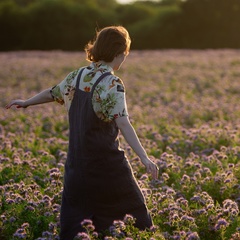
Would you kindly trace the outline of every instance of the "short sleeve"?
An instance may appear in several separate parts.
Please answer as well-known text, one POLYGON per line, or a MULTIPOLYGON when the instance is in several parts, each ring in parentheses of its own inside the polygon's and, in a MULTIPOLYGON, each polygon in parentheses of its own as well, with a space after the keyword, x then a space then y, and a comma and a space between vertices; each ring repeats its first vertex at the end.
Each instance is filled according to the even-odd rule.
POLYGON ((63 105, 64 103, 67 109, 69 109, 74 95, 76 82, 76 77, 78 73, 79 70, 75 70, 67 75, 67 77, 60 83, 52 88, 51 91, 50 90, 52 96, 55 101, 63 105))
POLYGON ((64 104, 64 100, 61 89, 61 83, 53 87, 52 88, 50 91, 51 94, 54 100, 55 101, 61 104, 62 105, 64 104))
POLYGON ((97 86, 96 89, 95 93, 93 97, 93 106, 94 110, 99 118, 104 121, 106 122, 110 122, 117 118, 125 116, 128 116, 126 100, 125 92, 125 88, 123 82, 118 78, 114 77, 106 84, 101 86, 97 86))
POLYGON ((117 82, 115 86, 109 90, 109 94, 111 97, 111 94, 116 101, 112 109, 109 109, 109 118, 112 120, 120 117, 127 116, 128 116, 126 100, 125 88, 122 82, 121 81, 117 82))

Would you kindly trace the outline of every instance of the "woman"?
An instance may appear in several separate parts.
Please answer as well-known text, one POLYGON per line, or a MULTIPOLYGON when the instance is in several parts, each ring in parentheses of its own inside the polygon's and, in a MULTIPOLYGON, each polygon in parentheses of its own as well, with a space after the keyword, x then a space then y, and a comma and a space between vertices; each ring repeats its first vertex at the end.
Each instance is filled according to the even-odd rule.
POLYGON ((64 186, 61 209, 61 229, 60 238, 66 240, 73 239, 77 233, 83 231, 81 223, 84 219, 91 219, 97 231, 104 231, 117 219, 122 219, 127 213, 136 218, 135 226, 141 229, 149 228, 153 223, 147 209, 143 195, 133 175, 131 167, 123 151, 119 146, 118 135, 119 129, 126 140, 139 157, 149 173, 156 179, 158 174, 158 168, 148 157, 137 136, 129 120, 125 98, 125 92, 123 82, 114 74, 114 70, 118 70, 121 66, 129 52, 131 40, 126 29, 120 26, 109 26, 98 32, 94 41, 88 43, 85 49, 88 59, 91 63, 88 67, 84 67, 72 72, 57 86, 48 89, 27 100, 14 100, 6 106, 7 109, 14 105, 18 108, 55 101, 65 105, 69 115, 69 143, 68 156, 65 165, 64 186))

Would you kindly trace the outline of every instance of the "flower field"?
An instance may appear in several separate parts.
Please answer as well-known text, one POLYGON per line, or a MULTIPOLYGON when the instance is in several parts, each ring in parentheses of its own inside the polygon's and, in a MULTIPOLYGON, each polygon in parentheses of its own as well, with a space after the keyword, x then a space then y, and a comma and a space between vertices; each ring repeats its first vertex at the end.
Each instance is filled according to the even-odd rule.
MULTIPOLYGON (((147 231, 140 231, 133 226, 134 219, 128 215, 121 221, 117 219, 109 230, 107 240, 113 239, 190 240, 240 240, 240 234, 240 117, 240 50, 164 50, 160 51, 132 51, 123 66, 117 73, 125 83, 130 118, 143 145, 151 158, 159 167, 159 179, 155 182, 145 172, 144 167, 120 135, 121 143, 130 161, 137 179, 143 191, 154 222, 154 227, 147 231)), ((29 239, 47 240, 58 239, 59 229, 59 216, 64 166, 66 158, 68 142, 68 119, 64 107, 56 103, 51 103, 23 109, 11 109, 7 110, 3 107, 13 98, 28 98, 40 91, 58 84, 70 71, 87 64, 84 53, 54 51, 50 52, 33 51, 0 53, 0 143, 0 240, 29 239)), ((82 222, 87 232, 79 234, 75 239, 99 239, 90 220, 82 222)))

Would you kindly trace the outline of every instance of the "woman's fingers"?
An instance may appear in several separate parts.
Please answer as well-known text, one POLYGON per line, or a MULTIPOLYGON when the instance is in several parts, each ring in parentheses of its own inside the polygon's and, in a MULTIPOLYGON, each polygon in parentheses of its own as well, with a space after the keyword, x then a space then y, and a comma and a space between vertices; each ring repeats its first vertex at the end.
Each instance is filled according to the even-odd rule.
POLYGON ((11 103, 5 106, 7 107, 4 108, 8 109, 12 107, 14 104, 15 106, 15 103, 11 103))
POLYGON ((8 109, 15 105, 16 105, 16 108, 21 108, 26 107, 24 105, 25 101, 21 100, 14 100, 12 101, 4 107, 7 109, 8 109))
POLYGON ((154 180, 155 178, 155 181, 158 177, 159 167, 158 169, 157 164, 156 166, 155 163, 152 171, 152 176, 154 180))
POLYGON ((14 104, 12 103, 10 103, 6 105, 5 108, 7 109, 12 108, 10 107, 14 104))
POLYGON ((153 178, 153 179, 157 179, 158 177, 159 168, 158 168, 156 164, 152 163, 148 165, 147 166, 147 172, 151 174, 153 178))
POLYGON ((153 179, 157 179, 158 177, 159 168, 158 167, 155 163, 148 158, 142 158, 141 160, 144 165, 145 165, 147 172, 147 173, 151 174, 153 179))

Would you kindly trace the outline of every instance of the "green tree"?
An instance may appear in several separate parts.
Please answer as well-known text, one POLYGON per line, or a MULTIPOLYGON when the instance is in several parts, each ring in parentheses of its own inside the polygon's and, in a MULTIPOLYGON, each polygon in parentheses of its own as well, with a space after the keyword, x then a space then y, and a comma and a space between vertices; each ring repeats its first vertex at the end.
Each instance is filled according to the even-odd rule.
POLYGON ((240 33, 238 30, 240 26, 240 0, 188 0, 182 4, 182 14, 179 23, 178 32, 181 37, 181 47, 200 48, 206 48, 210 47, 214 48, 231 47, 235 48, 240 46, 240 33))
POLYGON ((150 18, 154 15, 156 11, 155 11, 154 7, 151 6, 141 2, 139 3, 138 2, 128 5, 120 5, 116 10, 116 12, 118 16, 118 20, 120 23, 121 24, 125 26, 129 26, 138 22, 140 22, 150 18))
POLYGON ((176 23, 174 22, 179 18, 180 10, 178 6, 172 5, 174 6, 162 6, 158 8, 156 14, 150 18, 143 21, 130 26, 129 28, 133 34, 133 47, 139 49, 154 49, 174 47, 178 44, 178 40, 175 36, 176 29, 175 28, 176 23))
POLYGON ((0 46, 0 50, 13 50, 21 48, 22 41, 21 36, 22 31, 22 27, 24 24, 24 9, 23 9, 16 5, 14 1, 13 0, 9 0, 7 1, 1 1, 0 4, 0 27, 1 31, 0 46))

